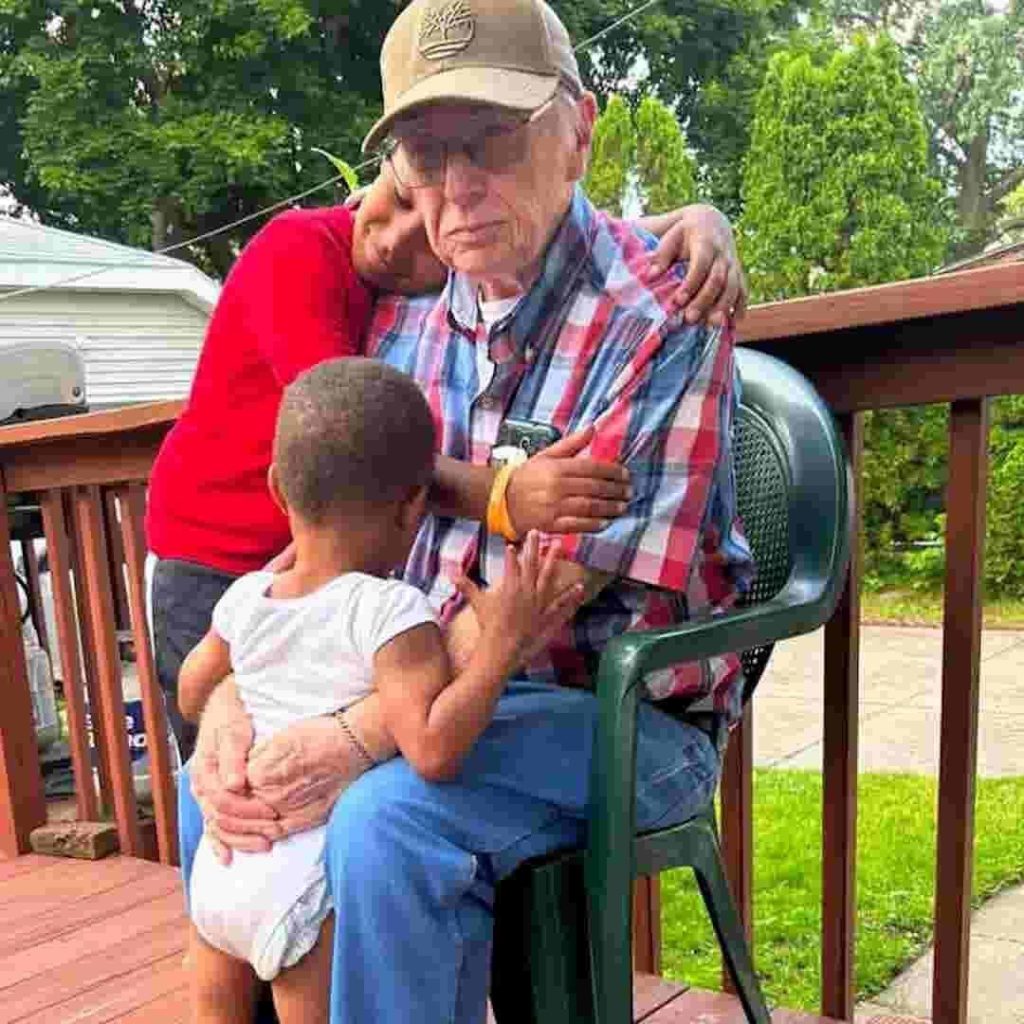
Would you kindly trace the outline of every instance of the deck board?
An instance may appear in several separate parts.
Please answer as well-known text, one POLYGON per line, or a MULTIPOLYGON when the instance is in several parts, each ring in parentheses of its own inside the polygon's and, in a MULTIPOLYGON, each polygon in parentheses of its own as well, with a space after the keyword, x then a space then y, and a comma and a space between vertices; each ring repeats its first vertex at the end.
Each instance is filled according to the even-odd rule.
POLYGON ((0 865, 0 1024, 124 1024, 129 1021, 187 1022, 186 975, 182 963, 188 931, 177 871, 164 865, 117 856, 95 862, 27 855, 0 865))
MULTIPOLYGON (((172 1024, 188 1024, 187 976, 182 962, 188 934, 177 871, 164 865, 117 856, 94 862, 32 855, 0 862, 0 1024, 172 1024)), ((694 990, 652 975, 637 975, 634 990, 636 1019, 644 1024, 745 1024, 742 1011, 734 996, 694 990)), ((823 1016, 776 1009, 772 1024, 838 1024, 823 1016)))

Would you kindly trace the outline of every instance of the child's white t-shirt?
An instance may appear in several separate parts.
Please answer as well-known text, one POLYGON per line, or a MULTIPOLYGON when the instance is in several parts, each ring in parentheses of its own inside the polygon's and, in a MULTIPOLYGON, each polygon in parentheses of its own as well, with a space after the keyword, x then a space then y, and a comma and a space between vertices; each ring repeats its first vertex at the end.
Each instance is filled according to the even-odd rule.
MULTIPOLYGON (((228 643, 239 695, 253 720, 256 739, 264 739, 293 722, 344 708, 372 692, 373 657, 379 648, 409 628, 438 621, 424 595, 407 583, 356 573, 341 575, 305 597, 281 599, 268 596, 274 574, 260 571, 240 578, 225 593, 213 612, 213 628, 228 643)), ((249 962, 263 980, 272 980, 282 968, 293 965, 311 949, 332 906, 324 872, 324 826, 279 839, 266 854, 235 851, 230 865, 219 864, 205 836, 200 842, 193 865, 189 897, 191 918, 205 940, 228 954, 249 962)))
POLYGON ((308 595, 296 598, 273 598, 269 594, 274 575, 266 571, 247 574, 232 584, 213 610, 213 629, 227 642, 240 696, 253 721, 256 739, 263 739, 298 720, 329 713, 364 698, 372 689, 373 658, 378 649, 402 633, 425 623, 438 622, 425 596, 409 584, 356 572, 342 574, 308 595))

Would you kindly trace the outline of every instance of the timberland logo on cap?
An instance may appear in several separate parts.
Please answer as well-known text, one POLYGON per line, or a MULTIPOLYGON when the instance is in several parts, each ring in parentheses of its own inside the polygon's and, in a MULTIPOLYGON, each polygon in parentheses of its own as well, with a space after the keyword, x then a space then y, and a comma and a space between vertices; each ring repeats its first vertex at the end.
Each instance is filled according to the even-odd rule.
POLYGON ((429 12, 423 20, 418 41, 419 50, 423 57, 430 60, 439 60, 451 57, 465 49, 473 38, 475 31, 475 18, 471 9, 465 0, 453 0, 429 12))

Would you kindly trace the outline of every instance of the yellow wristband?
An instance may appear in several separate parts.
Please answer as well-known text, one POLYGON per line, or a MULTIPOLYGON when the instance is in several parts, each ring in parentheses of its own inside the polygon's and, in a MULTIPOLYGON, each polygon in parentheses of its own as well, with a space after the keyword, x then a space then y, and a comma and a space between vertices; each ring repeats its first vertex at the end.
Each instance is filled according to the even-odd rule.
POLYGON ((492 485, 487 508, 486 523, 488 533, 499 534, 512 543, 520 539, 511 521, 507 503, 507 489, 512 474, 517 467, 511 464, 506 463, 499 468, 492 485))

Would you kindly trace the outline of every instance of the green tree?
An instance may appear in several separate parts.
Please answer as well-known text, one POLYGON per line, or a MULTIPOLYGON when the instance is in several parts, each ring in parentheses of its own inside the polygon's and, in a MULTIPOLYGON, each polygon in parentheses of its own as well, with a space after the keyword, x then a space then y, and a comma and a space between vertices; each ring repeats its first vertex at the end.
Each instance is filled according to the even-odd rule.
POLYGON ((676 117, 664 103, 652 96, 644 97, 634 115, 623 97, 612 95, 596 123, 590 164, 584 185, 597 206, 620 216, 629 201, 638 202, 644 213, 660 213, 693 201, 696 193, 695 165, 676 117))
POLYGON ((595 125, 589 166, 584 184, 589 196, 596 206, 620 217, 629 182, 629 175, 636 159, 636 133, 628 104, 619 95, 612 95, 595 125))
POLYGON ((857 31, 888 31, 900 39, 905 71, 918 87, 926 120, 933 164, 954 200, 952 211, 955 227, 954 256, 968 256, 1020 226, 1013 219, 1007 228, 1002 203, 1024 180, 1024 4, 1019 0, 996 4, 989 0, 823 0, 820 19, 823 31, 844 38, 857 31))
POLYGON ((927 139, 915 90, 903 75, 898 49, 887 36, 872 42, 860 35, 848 46, 802 40, 774 56, 756 102, 750 149, 744 162, 741 243, 755 299, 775 299, 906 278, 925 273, 942 258, 946 241, 939 215, 941 191, 927 171, 927 139))
MULTIPOLYGON (((101 0, 83 4, 69 0, 0 0, 0 181, 20 205, 52 223, 131 243, 160 247, 215 228, 328 177, 333 169, 310 149, 313 145, 351 157, 377 109, 377 57, 382 36, 400 6, 397 0, 336 0, 314 5, 298 0, 101 0)), ((255 222, 182 253, 223 275, 241 244, 261 223, 255 222)))
POLYGON ((645 96, 635 114, 636 136, 636 174, 644 211, 649 214, 663 213, 696 199, 695 162, 690 154, 677 118, 667 106, 653 96, 645 96))
MULTIPOLYGON (((45 221, 131 243, 161 246, 213 229, 327 177, 331 167, 310 151, 315 145, 354 163, 361 136, 381 108, 377 58, 385 32, 405 0, 23 0, 0 0, 0 190, 45 221)), ((764 34, 780 5, 793 7, 798 0, 664 0, 579 53, 584 81, 603 98, 618 89, 638 94, 654 87, 685 123, 699 104, 702 82, 721 74, 735 55, 764 34)), ((608 28, 629 9, 625 0, 553 0, 575 40, 583 41, 608 28)), ((260 225, 259 221, 191 249, 187 255, 223 274, 241 243, 260 225)))

